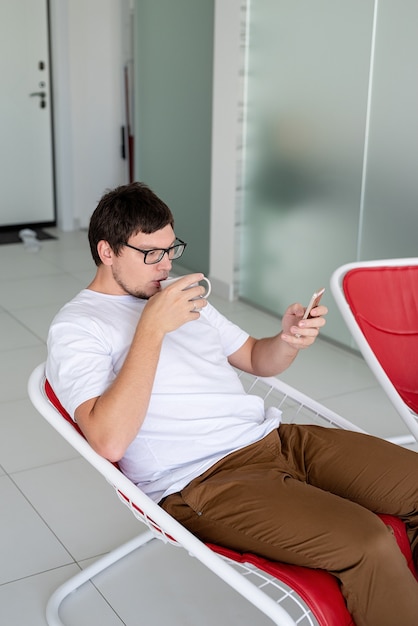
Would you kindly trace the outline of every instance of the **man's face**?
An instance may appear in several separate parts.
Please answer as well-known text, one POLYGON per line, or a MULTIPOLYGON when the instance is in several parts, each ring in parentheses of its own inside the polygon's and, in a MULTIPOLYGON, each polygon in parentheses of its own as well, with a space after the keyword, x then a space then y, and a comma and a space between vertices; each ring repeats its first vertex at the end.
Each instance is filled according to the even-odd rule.
MULTIPOLYGON (((112 255, 113 261, 110 267, 117 295, 125 295, 129 294, 146 300, 160 290, 160 281, 168 277, 172 264, 166 253, 159 263, 151 264, 144 264, 144 254, 125 245, 118 256, 112 255)), ((129 238, 127 243, 143 250, 158 248, 166 249, 173 245, 176 238, 172 227, 168 225, 162 229, 150 234, 139 233, 129 238)))

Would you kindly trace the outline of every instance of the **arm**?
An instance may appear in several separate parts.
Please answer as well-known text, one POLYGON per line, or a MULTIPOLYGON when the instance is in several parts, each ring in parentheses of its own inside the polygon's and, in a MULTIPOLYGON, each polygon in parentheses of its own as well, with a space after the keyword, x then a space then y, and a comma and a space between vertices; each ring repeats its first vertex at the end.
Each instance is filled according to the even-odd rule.
POLYGON ((146 415, 163 338, 160 333, 154 333, 153 328, 144 323, 139 322, 138 326, 129 352, 119 373, 113 382, 101 396, 89 400, 80 405, 75 412, 75 419, 92 447, 100 454, 112 461, 118 461, 123 455, 126 449, 138 432, 146 415))
MULTIPOLYGON (((112 461, 116 461, 120 459, 137 434, 146 416, 163 341, 165 334, 174 330, 187 322, 198 318, 200 313, 191 311, 190 299, 200 295, 202 288, 198 286, 184 291, 185 284, 190 284, 192 274, 185 279, 180 280, 150 298, 146 305, 139 321, 127 356, 118 374, 113 382, 101 396, 89 400, 80 405, 75 412, 75 419, 91 445, 98 453, 112 461)), ((200 300, 199 307, 205 306, 206 300, 200 300)), ((197 281, 202 275, 196 275, 197 281)))
POLYGON ((319 329, 325 325, 325 320, 324 316, 328 309, 324 306, 319 306, 311 310, 311 319, 301 320, 305 309, 299 304, 292 304, 286 311, 282 320, 282 330, 277 336, 261 339, 249 338, 242 347, 228 358, 231 365, 249 373, 260 376, 272 376, 277 375, 286 370, 294 360, 299 351, 312 345, 319 333, 319 329))

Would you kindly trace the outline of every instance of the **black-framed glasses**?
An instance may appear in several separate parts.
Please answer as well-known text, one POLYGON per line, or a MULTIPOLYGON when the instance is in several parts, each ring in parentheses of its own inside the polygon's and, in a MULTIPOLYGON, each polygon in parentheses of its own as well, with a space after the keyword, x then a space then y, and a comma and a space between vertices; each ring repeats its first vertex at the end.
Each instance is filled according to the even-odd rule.
POLYGON ((140 249, 132 245, 122 241, 122 245, 130 248, 142 253, 144 256, 143 260, 145 264, 155 264, 160 262, 163 258, 166 253, 170 261, 171 260, 175 260, 181 257, 187 245, 188 244, 178 238, 176 238, 177 243, 166 249, 158 248, 147 250, 140 249))

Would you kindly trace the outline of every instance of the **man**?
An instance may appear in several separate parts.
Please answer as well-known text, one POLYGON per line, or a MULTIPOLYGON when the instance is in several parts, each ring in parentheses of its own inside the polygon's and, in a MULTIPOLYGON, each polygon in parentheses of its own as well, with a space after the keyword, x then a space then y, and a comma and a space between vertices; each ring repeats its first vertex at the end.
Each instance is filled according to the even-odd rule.
POLYGON ((289 306, 282 319, 282 332, 271 338, 255 339, 224 318, 202 296, 201 273, 188 275, 162 290, 159 283, 167 278, 173 261, 183 254, 186 244, 175 236, 173 216, 167 206, 145 185, 135 183, 117 188, 103 196, 90 220, 89 240, 97 271, 92 283, 61 310, 53 322, 49 334, 47 376, 64 407, 72 415, 95 450, 111 461, 118 461, 122 470, 157 502, 203 540, 287 562, 330 571, 341 580, 342 589, 357 626, 416 626, 418 615, 418 585, 389 530, 374 513, 398 514, 406 523, 411 544, 416 556, 418 540, 418 455, 378 439, 337 429, 280 424, 280 411, 265 411, 261 398, 245 394, 233 367, 262 376, 277 375, 290 366, 299 351, 312 345, 325 323, 326 306, 314 307, 311 318, 302 320, 304 309, 299 303, 289 306))

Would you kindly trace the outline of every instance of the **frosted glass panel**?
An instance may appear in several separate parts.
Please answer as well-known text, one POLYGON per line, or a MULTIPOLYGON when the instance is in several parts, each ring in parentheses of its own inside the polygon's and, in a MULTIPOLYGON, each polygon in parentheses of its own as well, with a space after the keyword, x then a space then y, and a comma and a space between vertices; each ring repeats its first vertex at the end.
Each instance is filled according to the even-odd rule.
MULTIPOLYGON (((328 285, 331 273, 340 264, 355 259, 358 230, 373 14, 373 2, 362 0, 340 1, 332 0, 252 0, 251 5, 249 50, 248 54, 244 190, 239 289, 240 296, 272 312, 282 314, 287 305, 295 301, 307 302, 313 290, 328 285)), ((332 338, 348 343, 348 334, 329 293, 324 299, 330 310, 326 333, 332 338)))
POLYGON ((399 5, 388 0, 380 0, 377 27, 375 66, 373 76, 373 94, 371 110, 370 144, 366 182, 365 206, 360 251, 361 259, 412 256, 418 256, 418 179, 417 175, 418 153, 418 139, 417 126, 418 104, 417 64, 418 50, 417 29, 418 21, 418 3, 414 0, 406 0, 399 5))

